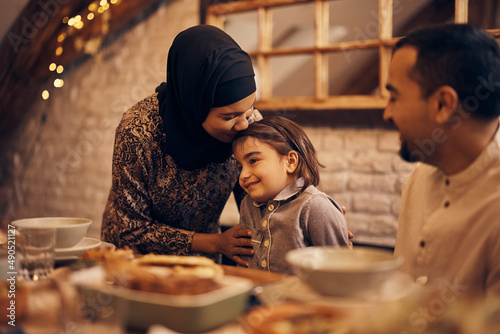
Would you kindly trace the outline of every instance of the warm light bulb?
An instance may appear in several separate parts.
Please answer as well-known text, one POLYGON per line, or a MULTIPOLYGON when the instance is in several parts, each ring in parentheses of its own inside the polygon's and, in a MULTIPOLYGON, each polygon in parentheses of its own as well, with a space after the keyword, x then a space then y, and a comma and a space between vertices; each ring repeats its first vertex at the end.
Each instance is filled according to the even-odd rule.
POLYGON ((64 32, 60 34, 57 39, 59 41, 57 42, 62 42, 64 41, 66 37, 66 32, 65 34, 64 32))
POLYGON ((90 21, 94 19, 94 13, 90 13, 87 15, 87 19, 90 21))
POLYGON ((55 52, 56 56, 60 56, 62 54, 63 50, 63 49, 61 46, 57 48, 55 52))
POLYGON ((59 88, 63 86, 64 85, 64 81, 61 79, 55 79, 53 83, 54 85, 54 87, 59 88))
POLYGON ((100 6, 105 6, 107 4, 107 0, 101 0, 100 2, 100 6))
POLYGON ((58 66, 54 63, 51 63, 49 66, 49 70, 51 71, 55 71, 57 67, 58 66))
POLYGON ((49 90, 44 90, 42 93, 42 97, 45 101, 46 100, 48 99, 50 95, 48 91, 49 90))
POLYGON ((58 65, 60 66, 57 66, 56 72, 59 74, 60 74, 64 71, 64 67, 62 65, 58 65))

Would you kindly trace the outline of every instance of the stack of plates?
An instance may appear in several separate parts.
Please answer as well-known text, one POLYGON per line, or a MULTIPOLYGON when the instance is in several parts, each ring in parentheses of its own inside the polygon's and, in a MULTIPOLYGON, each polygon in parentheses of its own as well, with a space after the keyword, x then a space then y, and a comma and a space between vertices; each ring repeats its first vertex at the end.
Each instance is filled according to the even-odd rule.
POLYGON ((89 237, 84 237, 81 241, 74 246, 69 248, 55 248, 55 260, 57 261, 70 260, 78 258, 80 256, 84 255, 86 251, 100 247, 115 248, 115 246, 111 244, 106 242, 102 242, 101 240, 95 238, 89 237))

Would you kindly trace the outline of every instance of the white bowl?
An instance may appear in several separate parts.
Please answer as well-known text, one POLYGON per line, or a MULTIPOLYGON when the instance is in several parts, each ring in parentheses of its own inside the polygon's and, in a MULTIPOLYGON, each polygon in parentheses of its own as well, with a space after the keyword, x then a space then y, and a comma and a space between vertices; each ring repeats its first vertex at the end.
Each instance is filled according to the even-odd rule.
POLYGON ((391 252, 379 249, 364 247, 354 247, 354 249, 324 246, 320 247, 307 247, 290 251, 286 256, 286 260, 293 268, 297 276, 319 293, 324 295, 346 297, 366 297, 375 292, 384 282, 397 272, 403 262, 402 257, 395 257, 391 252))
POLYGON ((12 224, 17 227, 56 228, 56 243, 55 248, 68 248, 72 247, 82 240, 86 234, 93 220, 83 218, 61 217, 45 217, 41 218, 33 218, 17 220, 13 221, 12 224))

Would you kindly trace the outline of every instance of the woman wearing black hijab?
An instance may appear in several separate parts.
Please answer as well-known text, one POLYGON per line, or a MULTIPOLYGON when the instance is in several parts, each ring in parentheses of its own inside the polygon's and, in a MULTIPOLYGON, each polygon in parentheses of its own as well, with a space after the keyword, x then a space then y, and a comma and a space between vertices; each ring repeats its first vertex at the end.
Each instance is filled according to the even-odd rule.
MULTIPOLYGON (((260 114, 253 107, 256 89, 251 59, 230 36, 215 26, 199 25, 188 29, 177 35, 169 51, 167 63, 167 81, 156 88, 156 93, 139 102, 125 113, 116 131, 112 173, 112 186, 103 217, 102 238, 118 247, 130 246, 140 253, 148 253, 185 255, 190 253, 215 254, 221 253, 241 264, 247 264, 237 255, 252 255, 252 246, 248 230, 241 230, 236 226, 223 233, 219 233, 218 220, 228 198, 237 183, 239 170, 231 151, 231 143, 236 133, 244 129, 256 118, 260 118, 260 114)), ((237 200, 241 199, 240 194, 235 193, 237 200)))

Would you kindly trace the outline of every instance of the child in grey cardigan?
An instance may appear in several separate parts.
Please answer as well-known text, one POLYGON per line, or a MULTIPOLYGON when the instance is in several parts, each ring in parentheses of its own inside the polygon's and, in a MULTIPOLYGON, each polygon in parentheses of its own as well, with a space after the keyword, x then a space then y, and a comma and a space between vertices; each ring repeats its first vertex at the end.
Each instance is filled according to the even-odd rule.
POLYGON ((247 194, 240 206, 240 229, 251 229, 254 252, 253 257, 248 257, 249 267, 274 272, 293 273, 285 260, 286 253, 293 249, 311 246, 324 245, 349 246, 349 237, 345 219, 341 208, 333 199, 316 188, 319 181, 319 163, 313 146, 302 128, 292 121, 282 117, 270 117, 251 124, 247 129, 239 133, 233 143, 233 152, 241 168, 239 183, 247 194))

